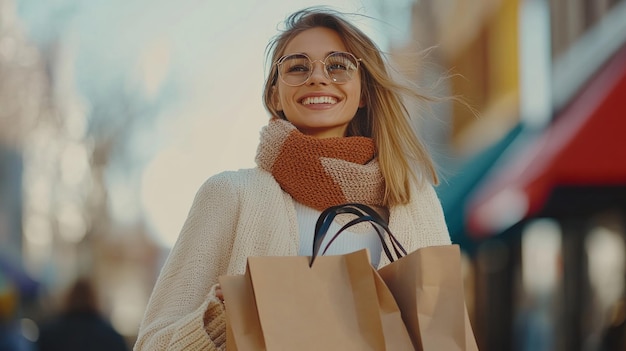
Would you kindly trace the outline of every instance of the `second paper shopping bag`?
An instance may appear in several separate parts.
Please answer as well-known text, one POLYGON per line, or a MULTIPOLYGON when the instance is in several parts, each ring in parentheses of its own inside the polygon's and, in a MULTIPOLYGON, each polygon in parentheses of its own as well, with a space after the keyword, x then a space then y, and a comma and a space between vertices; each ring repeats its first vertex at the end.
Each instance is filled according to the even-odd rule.
POLYGON ((445 245, 421 248, 380 269, 379 273, 392 292, 402 311, 403 318, 417 350, 424 351, 478 351, 477 345, 469 319, 465 302, 459 245, 445 245))
POLYGON ((360 222, 370 222, 377 230, 385 253, 391 262, 378 271, 384 282, 392 293, 402 313, 403 319, 417 351, 478 351, 477 345, 467 312, 464 294, 460 249, 458 245, 448 245, 424 247, 408 253, 391 232, 386 221, 374 210, 365 205, 353 203, 328 208, 321 214, 315 233, 313 258, 321 249, 321 243, 331 223, 338 214, 348 213, 357 216, 331 237, 330 243, 347 228, 360 222))

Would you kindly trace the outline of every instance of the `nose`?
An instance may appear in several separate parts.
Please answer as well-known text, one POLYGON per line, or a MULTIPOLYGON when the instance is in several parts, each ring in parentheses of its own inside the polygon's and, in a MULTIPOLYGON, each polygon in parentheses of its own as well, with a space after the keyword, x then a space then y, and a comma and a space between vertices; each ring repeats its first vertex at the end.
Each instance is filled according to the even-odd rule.
POLYGON ((316 60, 311 62, 311 74, 308 80, 308 84, 329 84, 329 79, 327 75, 324 63, 320 60, 316 60))

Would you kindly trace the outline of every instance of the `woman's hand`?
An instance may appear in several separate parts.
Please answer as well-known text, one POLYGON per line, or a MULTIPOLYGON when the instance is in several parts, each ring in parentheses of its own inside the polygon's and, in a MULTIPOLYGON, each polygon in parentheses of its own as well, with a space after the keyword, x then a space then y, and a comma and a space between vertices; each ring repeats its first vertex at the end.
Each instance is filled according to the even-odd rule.
POLYGON ((220 285, 218 284, 215 290, 215 294, 218 299, 223 303, 224 303, 224 298, 222 290, 220 285))

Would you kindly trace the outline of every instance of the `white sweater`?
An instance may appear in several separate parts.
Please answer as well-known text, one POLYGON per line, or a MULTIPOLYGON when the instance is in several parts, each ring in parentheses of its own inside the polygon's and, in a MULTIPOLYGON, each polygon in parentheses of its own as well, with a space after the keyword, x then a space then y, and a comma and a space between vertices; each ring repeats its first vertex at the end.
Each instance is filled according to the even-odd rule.
MULTIPOLYGON (((282 190, 271 174, 257 168, 233 172, 224 172, 210 178, 199 189, 178 239, 163 267, 149 301, 134 349, 150 351, 163 350, 225 350, 225 314, 222 305, 214 294, 219 275, 245 274, 247 256, 293 256, 298 254, 299 238, 297 217, 293 199, 282 190)), ((428 185, 412 191, 410 204, 390 208, 389 227, 409 252, 421 247, 451 244, 440 203, 432 186, 428 185)), ((389 264, 388 259, 382 254, 379 267, 389 264)))

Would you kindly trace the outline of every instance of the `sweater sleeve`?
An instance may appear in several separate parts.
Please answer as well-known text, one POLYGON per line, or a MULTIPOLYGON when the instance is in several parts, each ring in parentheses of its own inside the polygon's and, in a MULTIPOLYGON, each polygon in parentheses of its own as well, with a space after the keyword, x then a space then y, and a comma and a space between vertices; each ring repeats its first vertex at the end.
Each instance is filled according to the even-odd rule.
POLYGON ((225 314, 223 306, 215 294, 219 276, 226 273, 230 253, 232 249, 233 234, 236 223, 238 197, 236 191, 228 177, 224 173, 208 179, 197 192, 189 213, 176 243, 172 249, 163 267, 155 285, 139 330, 137 342, 134 347, 134 351, 147 350, 224 350, 226 337, 225 332, 225 314))

